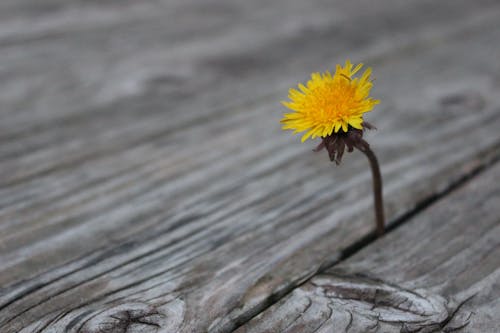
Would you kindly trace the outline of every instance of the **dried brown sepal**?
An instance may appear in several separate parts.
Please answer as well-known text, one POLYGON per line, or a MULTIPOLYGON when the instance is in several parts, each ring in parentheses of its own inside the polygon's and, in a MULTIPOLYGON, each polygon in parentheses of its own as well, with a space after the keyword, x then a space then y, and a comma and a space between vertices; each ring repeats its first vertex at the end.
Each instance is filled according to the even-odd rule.
POLYGON ((340 131, 337 133, 333 133, 329 136, 323 137, 321 143, 313 150, 317 152, 326 149, 328 153, 330 160, 338 165, 340 164, 346 148, 348 152, 352 152, 356 148, 362 151, 368 150, 369 145, 363 138, 363 133, 365 129, 376 129, 376 127, 369 123, 363 121, 362 125, 363 129, 356 129, 350 126, 349 127, 347 132, 340 131))

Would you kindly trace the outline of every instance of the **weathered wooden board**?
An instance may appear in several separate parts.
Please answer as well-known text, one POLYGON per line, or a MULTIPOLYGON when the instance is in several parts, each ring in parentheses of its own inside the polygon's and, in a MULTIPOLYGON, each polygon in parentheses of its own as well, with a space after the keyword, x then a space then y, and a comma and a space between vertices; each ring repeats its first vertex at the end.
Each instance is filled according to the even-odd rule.
POLYGON ((325 156, 311 154, 309 145, 302 145, 279 131, 279 100, 286 96, 286 87, 313 70, 324 69, 347 55, 376 65, 377 95, 384 102, 370 118, 381 130, 369 138, 380 155, 386 186, 389 219, 394 219, 412 210, 418 203, 438 194, 498 155, 500 116, 499 71, 493 65, 499 56, 497 19, 500 9, 494 1, 457 1, 435 7, 434 1, 382 1, 372 12, 359 11, 368 1, 331 2, 278 1, 270 7, 244 1, 203 5, 196 1, 148 2, 121 7, 115 2, 106 2, 107 11, 99 1, 69 5, 62 1, 51 1, 63 19, 56 21, 52 8, 38 18, 36 30, 22 24, 32 19, 22 6, 30 7, 30 1, 7 1, 0 6, 27 16, 3 21, 5 34, 0 39, 2 110, 0 129, 0 330, 8 332, 96 332, 109 330, 178 332, 229 331, 261 311, 272 301, 315 273, 319 267, 335 262, 341 251, 367 234, 372 228, 369 170, 362 156, 347 156, 345 166, 334 169, 325 156))
POLYGON ((497 333, 500 328, 500 216, 498 212, 500 164, 496 163, 493 167, 471 180, 467 184, 414 217, 400 228, 371 244, 349 259, 318 275, 239 329, 236 333, 319 332, 440 332, 497 333))
MULTIPOLYGON (((128 148, 156 143, 170 146, 174 143, 200 141, 198 136, 177 135, 180 139, 171 138, 178 132, 210 120, 214 121, 249 103, 253 104, 263 99, 287 94, 285 88, 308 75, 312 70, 325 69, 347 56, 361 60, 370 57, 386 57, 389 50, 415 44, 422 37, 424 43, 440 38, 449 31, 460 31, 461 22, 478 19, 474 12, 488 13, 488 5, 497 1, 454 1, 452 5, 435 6, 433 1, 416 1, 402 5, 394 1, 383 1, 371 12, 360 11, 368 1, 357 1, 330 3, 281 0, 270 6, 248 8, 245 1, 222 1, 209 4, 192 1, 169 1, 165 11, 154 1, 141 1, 140 5, 124 6, 118 2, 108 2, 105 7, 97 1, 69 6, 66 1, 52 1, 53 10, 45 9, 34 24, 32 15, 5 21, 6 40, 0 50, 4 69, 0 89, 4 116, 0 125, 2 170, 10 171, 0 184, 11 184, 42 175, 58 169, 121 152, 128 148), (360 27, 353 22, 364 22, 360 27)), ((139 161, 143 161, 151 154, 140 155, 136 152, 139 161)))

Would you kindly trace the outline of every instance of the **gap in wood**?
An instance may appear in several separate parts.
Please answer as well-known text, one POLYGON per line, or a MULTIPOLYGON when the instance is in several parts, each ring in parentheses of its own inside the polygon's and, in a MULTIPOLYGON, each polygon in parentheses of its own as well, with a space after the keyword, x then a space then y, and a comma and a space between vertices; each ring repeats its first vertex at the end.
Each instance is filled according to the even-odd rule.
MULTIPOLYGON (((466 173, 450 184, 441 191, 439 191, 418 202, 413 209, 409 210, 386 225, 386 234, 391 232, 410 220, 415 216, 429 207, 438 201, 464 185, 473 178, 484 172, 496 163, 500 161, 499 145, 497 143, 494 147, 492 152, 486 153, 482 157, 482 162, 478 163, 470 172, 466 173)), ((330 268, 339 262, 347 259, 352 256, 377 239, 375 231, 374 230, 356 242, 342 250, 338 260, 331 265, 324 265, 317 271, 320 273, 330 268)))
MULTIPOLYGON (((430 195, 416 204, 414 208, 396 218, 386 226, 386 235, 412 219, 414 217, 454 191, 459 189, 471 180, 484 172, 500 161, 500 142, 497 142, 489 149, 482 152, 477 156, 478 164, 467 173, 465 173, 455 181, 451 183, 442 190, 430 195)), ((235 324, 235 328, 231 331, 235 331, 288 295, 294 290, 309 282, 313 277, 326 271, 341 262, 349 258, 378 239, 376 233, 377 232, 373 231, 352 244, 340 252, 340 255, 336 256, 332 260, 324 262, 315 273, 296 285, 291 285, 280 292, 270 294, 262 308, 256 309, 239 318, 235 324)))

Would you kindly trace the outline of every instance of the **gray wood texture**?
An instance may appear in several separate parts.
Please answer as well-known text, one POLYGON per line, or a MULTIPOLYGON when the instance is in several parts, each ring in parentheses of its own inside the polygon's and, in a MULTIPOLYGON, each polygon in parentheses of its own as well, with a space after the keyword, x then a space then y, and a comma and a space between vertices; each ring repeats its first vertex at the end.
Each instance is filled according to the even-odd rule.
POLYGON ((368 235, 373 227, 370 172, 362 155, 350 153, 338 169, 324 155, 311 153, 314 143, 304 144, 279 130, 280 100, 286 99, 287 89, 307 77, 311 71, 326 70, 348 57, 372 66, 377 79, 374 93, 383 103, 367 118, 380 129, 367 135, 381 162, 389 221, 398 220, 499 157, 500 139, 499 3, 495 1, 387 1, 319 1, 214 1, 174 0, 122 1, 4 0, 0 4, 0 332, 231 332, 319 271, 337 262, 346 250, 368 235))
POLYGON ((500 200, 498 181, 500 177, 500 164, 496 163, 493 167, 416 216, 393 232, 378 240, 347 260, 316 276, 275 305, 236 331, 237 333, 264 332, 471 332, 497 333, 500 328, 500 218, 497 207, 500 200))

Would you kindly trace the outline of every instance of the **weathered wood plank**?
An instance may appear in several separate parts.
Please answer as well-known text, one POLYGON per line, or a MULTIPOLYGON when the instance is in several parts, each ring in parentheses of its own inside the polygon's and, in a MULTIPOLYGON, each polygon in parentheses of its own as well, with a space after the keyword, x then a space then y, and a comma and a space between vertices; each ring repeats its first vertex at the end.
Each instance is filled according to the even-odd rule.
POLYGON ((463 187, 442 199, 393 232, 365 248, 351 258, 316 276, 275 305, 236 331, 237 333, 294 332, 385 332, 440 332, 497 333, 500 327, 500 215, 498 204, 500 197, 498 182, 500 175, 500 164, 496 163, 493 167, 470 181, 463 187))
MULTIPOLYGON (((410 210, 418 202, 438 193, 484 162, 483 153, 494 154, 499 142, 500 104, 496 71, 487 65, 497 60, 499 46, 491 42, 499 32, 495 22, 499 9, 462 2, 449 11, 439 7, 436 15, 408 22, 415 12, 428 10, 430 2, 415 1, 412 5, 394 6, 386 13, 381 6, 379 15, 364 17, 366 30, 339 26, 352 18, 357 4, 313 10, 333 14, 337 7, 349 14, 338 21, 319 20, 319 27, 308 21, 289 32, 270 33, 265 42, 224 54, 228 47, 211 56, 215 47, 184 61, 195 69, 208 69, 197 86, 181 85, 196 78, 197 71, 188 71, 187 79, 164 88, 161 78, 138 95, 100 104, 92 100, 79 107, 69 106, 79 99, 49 102, 55 109, 49 112, 38 105, 26 108, 40 110, 40 114, 1 118, 5 143, 1 170, 11 170, 1 177, 0 292, 0 327, 8 331, 97 331, 100 324, 119 326, 132 320, 153 321, 165 331, 228 331, 256 313, 271 300, 310 276, 325 262, 333 262, 338 253, 371 230, 370 178, 363 158, 349 155, 349 166, 333 170, 324 155, 308 155, 309 147, 295 144, 278 130, 278 100, 285 96, 284 89, 271 86, 289 82, 293 74, 285 74, 279 65, 285 58, 296 73, 304 74, 320 63, 331 63, 330 57, 352 50, 355 57, 373 59, 378 80, 376 93, 385 101, 375 121, 381 130, 372 140, 380 155, 387 184, 388 217, 394 218, 410 210), (405 43, 383 43, 385 34, 394 28, 380 20, 394 17, 405 43), (248 52, 258 60, 251 64, 241 86, 241 66, 232 63, 248 52), (313 25, 316 38, 305 39, 303 30, 313 25), (346 51, 333 50, 328 43, 333 37, 346 51), (266 67, 265 52, 278 52, 266 67), (464 147, 455 137, 465 137, 470 144, 464 147), (458 103, 447 103, 451 96, 462 96, 458 103), (295 50, 296 42, 304 40, 303 49, 295 50), (409 45, 413 48, 396 50, 401 45, 409 45), (476 49, 473 60, 467 51, 476 49), (274 42, 279 46, 264 52, 274 42), (256 72, 260 68, 269 68, 266 73, 256 72), (197 60, 208 66, 197 68, 197 60), (208 88, 221 80, 219 88, 208 88), (179 83, 181 88, 177 93, 173 87, 179 83)), ((65 47, 54 38, 56 54, 65 47)), ((39 49, 42 54, 54 45, 50 44, 39 49)), ((92 32, 74 42, 82 44, 92 32)), ((237 32, 253 25, 250 20, 237 32)), ((139 325, 129 331, 145 329, 139 325)))
MULTIPOLYGON (((128 148, 152 143, 178 146, 179 140, 186 140, 186 134, 181 139, 171 138, 175 133, 200 121, 211 121, 241 108, 243 102, 254 102, 279 90, 279 97, 285 94, 285 87, 324 63, 325 68, 347 55, 361 59, 371 53, 386 56, 388 48, 397 48, 419 36, 446 31, 478 9, 478 4, 465 1, 449 6, 435 6, 433 1, 415 1, 412 5, 396 6, 394 1, 388 1, 370 16, 358 10, 365 2, 341 2, 334 4, 309 3, 305 9, 301 1, 283 1, 269 8, 250 10, 243 5, 220 3, 219 7, 228 7, 214 28, 206 27, 203 20, 189 38, 163 37, 162 31, 188 31, 190 19, 180 15, 192 6, 194 13, 204 12, 205 6, 191 3, 166 11, 179 17, 181 24, 175 29, 176 22, 148 2, 143 5, 149 8, 135 14, 125 12, 118 26, 113 29, 93 23, 91 15, 82 15, 79 10, 99 11, 98 2, 81 9, 69 6, 67 16, 88 17, 88 23, 65 38, 53 37, 0 49, 2 60, 9 64, 0 91, 6 92, 2 102, 9 111, 0 124, 3 145, 0 149, 0 168, 8 171, 0 186, 40 177, 68 165, 73 167, 83 162, 122 152, 128 148), (348 23, 352 21, 363 21, 363 29, 348 23), (396 28, 398 32, 397 38, 387 38, 396 28), (413 19, 418 14, 425 15, 425 21, 413 19), (11 92, 16 87, 24 87, 16 95, 11 92), (283 69, 284 58, 292 70, 283 69), (273 22, 272 17, 281 17, 280 22, 273 22), (325 42, 335 40, 335 48, 325 42), (430 6, 434 15, 428 16, 430 6), (121 44, 113 41, 127 40, 121 44), (206 37, 205 31, 213 32, 206 37)), ((207 12, 208 22, 217 21, 219 11, 207 12)), ((495 1, 484 1, 483 11, 495 1)), ((64 31, 69 23, 63 21, 59 29, 64 31)), ((200 141, 198 137, 189 136, 187 140, 200 141)), ((151 155, 138 155, 140 161, 151 155)), ((111 6, 110 13, 119 9, 111 6)), ((55 21, 49 16, 47 22, 55 21)))

